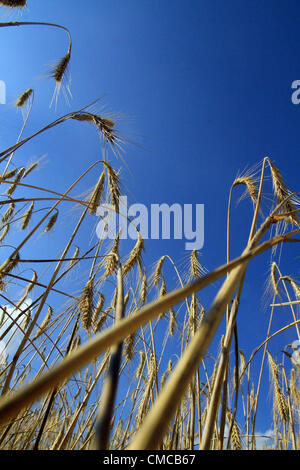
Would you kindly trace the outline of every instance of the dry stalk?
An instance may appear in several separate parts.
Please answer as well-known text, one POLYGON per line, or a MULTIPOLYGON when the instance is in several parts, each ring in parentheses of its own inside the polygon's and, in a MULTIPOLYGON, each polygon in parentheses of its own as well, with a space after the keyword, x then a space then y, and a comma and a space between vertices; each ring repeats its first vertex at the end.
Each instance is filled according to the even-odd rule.
MULTIPOLYGON (((40 396, 63 381, 68 377, 113 345, 121 341, 140 327, 154 318, 158 316, 160 312, 167 310, 193 293, 205 287, 218 279, 231 270, 235 276, 237 267, 247 262, 253 257, 263 252, 278 243, 287 240, 299 231, 295 231, 284 235, 278 236, 249 251, 242 256, 221 267, 186 286, 168 294, 160 299, 153 302, 144 307, 134 315, 120 321, 118 324, 92 339, 71 354, 65 359, 42 375, 33 383, 27 385, 18 391, 12 396, 4 398, 0 400, 0 424, 6 422, 11 418, 17 415, 21 409, 33 402, 40 396)), ((211 332, 210 325, 212 318, 212 313, 202 323, 194 338, 198 339, 200 335, 205 338, 207 330, 211 332)), ((196 351, 196 363, 198 359, 198 351, 196 351)), ((165 388, 165 391, 169 387, 169 381, 165 388)), ((204 346, 210 341, 205 340, 204 346)), ((233 278, 230 283, 234 284, 233 278)), ((194 341, 193 348, 196 346, 194 341)))

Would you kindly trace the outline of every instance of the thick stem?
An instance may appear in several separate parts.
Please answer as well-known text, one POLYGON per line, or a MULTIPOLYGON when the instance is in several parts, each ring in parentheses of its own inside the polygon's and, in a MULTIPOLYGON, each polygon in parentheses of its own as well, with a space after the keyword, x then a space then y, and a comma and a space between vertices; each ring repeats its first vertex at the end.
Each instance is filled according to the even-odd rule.
MULTIPOLYGON (((134 332, 143 325, 196 291, 202 289, 213 282, 218 279, 231 270, 236 276, 236 267, 248 261, 253 257, 263 252, 276 244, 286 240, 300 231, 297 230, 283 236, 276 237, 249 251, 242 256, 219 268, 207 275, 182 288, 170 293, 151 303, 127 318, 122 320, 116 325, 91 340, 77 350, 73 352, 59 364, 19 391, 14 396, 6 398, 0 401, 0 423, 7 422, 8 419, 17 415, 20 410, 28 404, 33 402, 41 395, 57 385, 99 355, 109 347, 121 341, 127 336, 134 332)), ((213 312, 208 321, 206 321, 201 329, 201 336, 205 341, 202 346, 207 348, 210 338, 206 336, 206 332, 210 330, 210 322, 214 323, 217 312, 214 310, 221 308, 218 301, 213 312)), ((200 334, 198 329, 198 334, 196 341, 198 340, 200 334)), ((196 351, 196 361, 198 361, 198 356, 196 351)))

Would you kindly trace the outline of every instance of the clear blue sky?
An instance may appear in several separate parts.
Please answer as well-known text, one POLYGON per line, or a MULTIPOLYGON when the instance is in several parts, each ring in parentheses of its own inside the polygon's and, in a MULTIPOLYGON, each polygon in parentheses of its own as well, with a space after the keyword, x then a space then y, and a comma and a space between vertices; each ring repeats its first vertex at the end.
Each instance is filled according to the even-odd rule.
MULTIPOLYGON (((298 1, 256 0, 247 1, 233 0, 124 0, 50 1, 28 0, 28 7, 17 20, 58 22, 70 29, 73 41, 71 69, 73 99, 69 108, 61 94, 56 114, 49 106, 54 86, 52 80, 45 77, 51 62, 63 56, 67 50, 67 39, 63 31, 41 27, 1 29, 0 54, 1 59, 0 78, 7 83, 8 105, 0 107, 0 148, 13 144, 22 122, 21 114, 17 119, 12 103, 19 94, 29 87, 35 88, 35 103, 27 132, 35 130, 69 111, 80 108, 105 93, 97 109, 123 115, 118 125, 123 135, 138 145, 126 145, 125 157, 130 173, 121 161, 111 160, 122 168, 123 189, 132 203, 205 203, 205 241, 200 261, 210 270, 223 263, 226 255, 226 214, 229 189, 238 173, 269 156, 281 170, 291 190, 299 190, 300 107, 291 103, 292 82, 300 78, 300 6, 298 1)), ((97 135, 90 127, 73 122, 44 135, 26 146, 17 157, 21 164, 31 157, 46 154, 48 163, 32 178, 33 185, 40 183, 62 191, 90 164, 101 157, 97 135)), ((248 356, 265 337, 269 312, 261 298, 270 260, 267 256, 259 258, 250 266, 238 321, 240 347, 248 356)), ((232 256, 238 255, 247 241, 252 202, 244 199, 237 208, 235 203, 242 191, 237 189, 233 207, 232 224, 232 256)), ((146 246, 145 262, 150 265, 166 252, 180 265, 186 258, 183 241, 149 241, 146 246)), ((297 247, 284 249, 281 266, 284 273, 300 279, 299 268, 294 259, 297 247)), ((294 331, 289 330, 270 344, 271 351, 278 360, 286 344, 296 339, 294 331)), ((276 310, 274 329, 286 324, 290 311, 276 310)), ((203 297, 207 308, 217 289, 212 289, 203 297)), ((98 176, 95 171, 81 189, 92 186, 98 176)), ((49 250, 55 248, 55 237, 49 236, 49 250)), ((261 417, 257 428, 265 426, 261 417)))

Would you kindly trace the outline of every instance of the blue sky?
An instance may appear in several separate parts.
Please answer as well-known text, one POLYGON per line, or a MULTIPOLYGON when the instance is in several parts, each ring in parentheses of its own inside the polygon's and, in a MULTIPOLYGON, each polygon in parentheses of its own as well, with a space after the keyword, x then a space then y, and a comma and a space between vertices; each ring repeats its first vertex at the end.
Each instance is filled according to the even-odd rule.
MULTIPOLYGON (((205 204, 205 241, 200 260, 209 271, 224 262, 226 255, 226 220, 229 189, 237 174, 261 161, 267 155, 280 169, 291 190, 299 190, 300 108, 291 102, 292 82, 300 78, 300 6, 298 1, 256 0, 188 0, 184 3, 178 0, 89 0, 85 2, 28 0, 28 7, 21 15, 8 16, 17 20, 54 22, 68 27, 72 34, 71 87, 73 98, 69 107, 61 93, 56 111, 49 108, 54 86, 53 81, 46 76, 51 63, 64 55, 68 48, 67 38, 63 31, 42 27, 9 28, 1 30, 0 54, 1 58, 0 79, 6 82, 8 104, 0 107, 0 144, 2 149, 13 144, 22 123, 22 114, 17 115, 12 102, 28 87, 35 88, 35 102, 26 135, 53 120, 58 116, 82 107, 104 94, 96 109, 120 116, 118 126, 122 135, 131 142, 125 145, 124 159, 130 171, 114 156, 111 161, 122 169, 122 187, 131 203, 205 204)), ((20 165, 33 157, 47 155, 39 172, 32 176, 32 184, 42 184, 62 190, 101 155, 97 135, 91 127, 72 122, 50 131, 29 144, 16 156, 20 165)), ((261 300, 270 263, 269 256, 262 256, 250 265, 238 320, 240 347, 248 356, 265 337, 269 313, 265 300, 261 300)), ((232 217, 232 256, 237 256, 246 244, 252 207, 248 198, 235 205, 242 192, 237 187, 234 199, 232 217)), ((167 252, 181 267, 188 256, 182 240, 148 240, 144 258, 148 267, 167 252)), ((300 280, 296 246, 284 248, 281 265, 282 272, 300 280)), ((286 344, 296 339, 294 330, 289 330, 271 343, 270 350, 278 360, 286 344)), ((275 310, 274 329, 292 321, 288 310, 275 310)), ((216 286, 203 295, 203 302, 207 308, 216 292, 216 286)), ((98 176, 96 170, 85 180, 82 191, 93 185, 98 176)), ((47 242, 49 252, 55 250, 55 236, 50 233, 47 242)), ((66 231, 57 229, 56 235, 63 241, 66 231)), ((71 211, 64 221, 66 228, 72 219, 71 211)), ((90 241, 91 233, 81 234, 90 241)), ((265 425, 263 416, 257 426, 265 425)))

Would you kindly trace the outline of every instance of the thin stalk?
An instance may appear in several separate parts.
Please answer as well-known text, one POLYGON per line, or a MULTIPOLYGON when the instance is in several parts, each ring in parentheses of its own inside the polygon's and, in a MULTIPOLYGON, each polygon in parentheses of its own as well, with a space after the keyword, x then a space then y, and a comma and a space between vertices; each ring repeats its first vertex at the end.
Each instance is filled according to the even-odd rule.
POLYGON ((107 357, 104 357, 101 366, 98 371, 93 382, 89 388, 86 392, 84 397, 78 409, 72 418, 67 430, 62 433, 58 437, 52 446, 52 450, 64 450, 69 440, 78 420, 80 414, 83 410, 87 403, 90 397, 92 392, 104 370, 106 366, 107 362, 107 357))
MULTIPOLYGON (((224 373, 223 394, 222 409, 221 413, 220 434, 220 449, 224 448, 223 447, 223 442, 224 436, 226 415, 227 409, 227 397, 228 375, 228 364, 224 373)), ((250 243, 254 236, 259 210, 262 194, 263 183, 264 181, 265 165, 266 159, 264 159, 261 173, 259 189, 253 218, 248 240, 248 244, 250 243)), ((227 262, 229 262, 229 229, 231 198, 231 194, 233 187, 231 187, 228 206, 227 238, 227 262)), ((238 308, 244 283, 245 275, 245 271, 240 282, 236 296, 236 304, 238 308)), ((235 324, 234 326, 235 333, 233 337, 237 338, 237 328, 235 324)), ((227 306, 227 322, 229 317, 229 306, 227 306)), ((237 383, 236 396, 236 402, 238 397, 238 385, 237 383)), ((233 419, 231 425, 231 430, 233 425, 233 419)), ((229 437, 228 442, 229 444, 229 437)))
MULTIPOLYGON (((34 450, 38 450, 41 438, 45 428, 45 426, 50 414, 50 412, 53 406, 55 398, 57 394, 57 388, 55 388, 50 394, 49 400, 46 411, 43 418, 42 423, 39 430, 33 449, 34 450)), ((77 321, 74 325, 72 333, 70 337, 66 352, 66 356, 69 352, 72 344, 76 333, 78 322, 78 318, 77 321)))
POLYGON ((276 304, 274 303, 269 306, 276 307, 283 306, 298 305, 300 304, 300 300, 296 300, 298 301, 294 301, 279 303, 276 304))
MULTIPOLYGON (((300 232, 297 230, 287 234, 276 237, 263 243, 260 246, 248 251, 238 258, 180 289, 170 293, 149 304, 127 318, 120 321, 113 327, 108 329, 89 341, 77 350, 71 353, 67 358, 37 379, 20 390, 14 395, 0 400, 0 424, 7 421, 11 417, 16 416, 22 408, 31 403, 48 390, 54 387, 99 355, 112 345, 118 343, 131 334, 143 325, 196 291, 202 289, 208 285, 221 277, 231 270, 234 275, 234 278, 238 277, 236 271, 238 267, 264 251, 277 244, 287 240, 292 236, 300 232)), ((201 349, 205 349, 211 339, 211 325, 216 329, 221 306, 218 302, 220 294, 216 300, 210 316, 203 324, 196 333, 195 337, 197 342, 200 335, 204 341, 201 349), (210 336, 206 337, 206 332, 210 332, 210 336)), ((234 290, 235 279, 231 279, 231 287, 229 293, 234 290)), ((198 351, 196 351, 196 361, 198 361, 198 351)), ((165 388, 170 384, 168 383, 165 388)))
MULTIPOLYGON (((115 400, 117 392, 119 377, 119 373, 121 362, 123 343, 121 342, 111 349, 111 355, 108 373, 104 385, 102 402, 99 409, 96 425, 95 442, 95 448, 99 450, 103 450, 107 449, 108 445, 110 430, 110 426, 112 418, 115 400)), ((124 304, 123 281, 122 267, 118 259, 117 284, 118 282, 116 313, 116 323, 120 321, 124 316, 124 304)))
MULTIPOLYGON (((2 391, 2 395, 6 394, 9 388, 10 384, 17 362, 32 331, 38 319, 57 276, 62 264, 62 261, 66 255, 82 223, 87 212, 87 207, 83 212, 83 213, 67 244, 67 245, 62 254, 61 258, 56 267, 50 281, 33 318, 15 354, 4 385, 2 391)), ((23 245, 24 241, 20 244, 23 245)))
MULTIPOLYGON (((223 317, 224 311, 231 297, 236 289, 240 284, 245 272, 247 265, 247 261, 238 267, 232 270, 230 274, 224 282, 216 297, 208 314, 190 343, 163 391, 162 391, 151 412, 146 418, 130 448, 132 450, 157 448, 162 439, 163 433, 193 376, 207 348, 212 340, 223 317)), ((255 247, 273 223, 273 217, 283 204, 281 203, 275 209, 267 219, 263 223, 258 231, 242 254, 247 254, 251 249, 255 247)))
POLYGON ((225 338, 218 369, 209 406, 204 430, 201 445, 201 450, 209 450, 211 445, 213 432, 219 407, 220 398, 224 377, 226 366, 227 368, 229 350, 233 333, 237 311, 237 304, 235 300, 232 306, 225 338))

